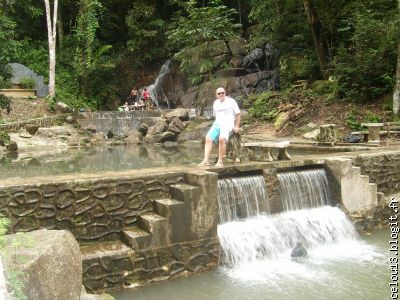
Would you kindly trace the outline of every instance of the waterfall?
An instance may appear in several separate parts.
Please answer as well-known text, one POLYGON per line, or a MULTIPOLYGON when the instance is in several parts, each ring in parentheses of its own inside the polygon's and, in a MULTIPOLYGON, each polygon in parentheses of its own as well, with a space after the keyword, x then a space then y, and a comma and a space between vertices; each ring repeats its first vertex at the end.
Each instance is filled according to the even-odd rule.
POLYGON ((158 107, 159 105, 159 100, 164 100, 167 104, 168 108, 170 108, 169 100, 164 91, 162 85, 162 80, 166 75, 170 74, 170 70, 171 60, 167 60, 162 66, 158 75, 154 83, 147 87, 148 90, 150 94, 152 100, 158 107))
POLYGON ((218 233, 219 239, 223 253, 221 260, 222 263, 232 267, 237 267, 241 265, 264 260, 269 260, 290 259, 291 251, 299 241, 309 251, 322 245, 338 243, 348 240, 354 239, 357 235, 351 223, 347 218, 344 213, 335 207, 324 206, 319 208, 304 210, 290 211, 275 215, 262 215, 248 219, 244 221, 236 221, 223 224, 218 226, 218 233))
POLYGON ((246 279, 266 276, 273 279, 289 272, 299 272, 306 277, 311 271, 301 262, 304 258, 318 265, 328 258, 348 257, 352 259, 363 253, 369 256, 369 251, 357 239, 357 234, 351 222, 339 208, 327 205, 331 203, 329 192, 327 176, 323 169, 292 172, 286 172, 278 174, 281 195, 286 211, 279 214, 259 214, 260 201, 266 199, 265 195, 260 196, 258 190, 264 184, 264 180, 253 178, 252 184, 243 185, 246 178, 239 178, 220 180, 218 185, 219 189, 220 221, 218 228, 218 236, 221 247, 220 268, 233 276, 246 279), (299 246, 303 247, 306 257, 301 259, 292 257, 293 249, 299 246), (238 213, 239 202, 243 206, 238 213))
POLYGON ((0 299, 6 300, 10 299, 7 289, 7 285, 3 270, 4 270, 3 263, 2 264, 2 260, 0 257, 0 299))
POLYGON ((247 176, 249 177, 234 178, 220 179, 218 182, 218 198, 220 223, 224 223, 252 216, 258 215, 262 212, 269 211, 267 195, 263 176, 247 176))
POLYGON ((278 174, 279 188, 285 211, 315 207, 326 205, 330 205, 332 202, 330 198, 328 180, 324 169, 312 169, 314 170, 309 170, 285 172, 278 174))

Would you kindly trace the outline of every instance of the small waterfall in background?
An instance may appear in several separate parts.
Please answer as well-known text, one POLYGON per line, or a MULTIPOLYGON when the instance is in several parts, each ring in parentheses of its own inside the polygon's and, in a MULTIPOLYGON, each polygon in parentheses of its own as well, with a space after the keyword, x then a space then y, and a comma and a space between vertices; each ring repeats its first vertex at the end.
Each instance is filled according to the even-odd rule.
POLYGON ((295 280, 300 277, 318 279, 318 266, 331 261, 373 260, 376 252, 360 241, 354 228, 347 216, 338 208, 326 205, 331 203, 326 175, 323 169, 287 172, 278 175, 281 192, 286 211, 271 215, 259 213, 260 201, 267 198, 264 193, 260 197, 257 184, 264 185, 264 180, 252 178, 252 184, 242 184, 246 180, 242 178, 220 180, 218 185, 220 212, 220 223, 218 227, 218 236, 221 247, 220 270, 244 281, 254 281, 265 280, 271 285, 280 285, 282 278, 289 278, 295 280), (298 258, 292 257, 293 249, 299 245, 303 245, 307 253, 306 257, 298 258), (239 203, 241 203, 240 213, 238 211, 239 203))
POLYGON ((258 215, 263 211, 264 212, 269 211, 267 195, 263 176, 247 176, 249 177, 234 178, 220 179, 218 182, 218 191, 219 215, 220 223, 224 223, 233 221, 258 215))
POLYGON ((294 171, 278 173, 279 188, 285 211, 292 210, 296 210, 315 207, 332 204, 330 197, 329 187, 326 172, 324 169, 311 169, 313 170, 294 171))
POLYGON ((171 73, 170 69, 171 61, 172 60, 167 60, 162 66, 158 75, 154 83, 147 87, 148 90, 150 94, 151 98, 156 105, 159 106, 159 100, 164 100, 167 104, 168 108, 170 108, 169 100, 164 91, 161 84, 164 77, 171 73))

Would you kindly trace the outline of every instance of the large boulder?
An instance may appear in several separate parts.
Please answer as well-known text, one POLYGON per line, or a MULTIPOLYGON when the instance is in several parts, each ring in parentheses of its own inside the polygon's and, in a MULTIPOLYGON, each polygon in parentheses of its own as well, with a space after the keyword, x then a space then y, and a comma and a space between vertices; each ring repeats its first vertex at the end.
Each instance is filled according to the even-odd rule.
POLYGON ((37 92, 37 96, 43 98, 47 96, 49 92, 48 90, 48 86, 44 84, 44 77, 37 74, 34 71, 23 65, 18 63, 11 63, 7 65, 11 68, 12 76, 11 80, 13 84, 19 84, 22 79, 28 78, 32 78, 35 82, 37 92))
POLYGON ((80 247, 71 232, 63 230, 49 230, 44 229, 25 233, 19 233, 6 236, 6 247, 2 250, 2 257, 5 261, 6 273, 20 274, 18 278, 23 285, 23 291, 27 298, 31 300, 47 300, 60 299, 77 300, 80 298, 82 282, 82 268, 80 247), (3 253, 12 253, 12 255, 4 255, 3 253), (14 247, 15 244, 22 246, 14 247))
POLYGON ((26 130, 29 134, 34 135, 35 135, 39 128, 40 127, 34 124, 27 124, 25 127, 26 130))
POLYGON ((172 120, 177 117, 178 118, 181 120, 187 120, 188 118, 188 112, 186 108, 179 108, 166 112, 163 117, 169 121, 173 121, 172 120))
POLYGON ((241 56, 245 54, 246 46, 246 40, 243 38, 238 38, 240 39, 231 40, 229 41, 228 46, 233 56, 241 56))
POLYGON ((62 113, 69 113, 73 112, 73 109, 69 106, 63 102, 57 102, 56 105, 56 109, 62 113))

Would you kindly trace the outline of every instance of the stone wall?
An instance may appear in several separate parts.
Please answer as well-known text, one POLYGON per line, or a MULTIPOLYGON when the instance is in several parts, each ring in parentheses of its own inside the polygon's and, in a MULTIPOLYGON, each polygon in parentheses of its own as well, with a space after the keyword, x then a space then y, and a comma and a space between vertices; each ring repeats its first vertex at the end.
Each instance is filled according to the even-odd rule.
POLYGON ((145 111, 126 111, 120 112, 114 111, 92 112, 78 112, 77 123, 84 129, 92 131, 101 132, 106 134, 110 131, 114 134, 123 135, 127 134, 132 129, 138 130, 141 125, 145 124, 150 127, 154 125, 160 118, 163 112, 159 111, 143 110, 145 111))
POLYGON ((24 127, 28 124, 36 125, 40 127, 48 127, 53 126, 60 122, 64 122, 68 114, 63 114, 61 115, 49 116, 45 117, 32 119, 4 124, 0 124, 0 131, 3 130, 10 132, 15 132, 24 127))
POLYGON ((378 191, 388 195, 400 192, 400 152, 396 151, 386 151, 381 153, 367 153, 359 155, 353 160, 353 164, 361 168, 361 173, 369 176, 370 182, 377 183, 378 191))
POLYGON ((153 210, 152 201, 156 199, 171 198, 169 185, 183 181, 183 176, 179 174, 161 174, 157 176, 147 177, 115 179, 111 178, 94 180, 83 180, 68 182, 15 186, 0 189, 0 213, 11 219, 10 234, 19 231, 30 231, 42 228, 55 229, 65 229, 71 231, 79 242, 92 242, 119 239, 121 229, 135 223, 139 215, 153 210))
POLYGON ((88 257, 86 254, 87 249, 82 248, 83 262, 83 283, 86 289, 92 293, 120 289, 125 287, 143 285, 152 281, 158 281, 210 270, 214 269, 218 266, 219 252, 220 252, 218 239, 214 238, 175 244, 165 247, 135 251, 124 245, 120 244, 115 244, 113 250, 103 249, 99 248, 99 254, 88 257))
POLYGON ((270 168, 268 169, 264 169, 263 172, 263 176, 265 180, 266 188, 268 196, 268 198, 270 213, 278 213, 283 211, 283 202, 282 202, 280 193, 279 188, 279 182, 277 176, 277 169, 275 168, 270 168))

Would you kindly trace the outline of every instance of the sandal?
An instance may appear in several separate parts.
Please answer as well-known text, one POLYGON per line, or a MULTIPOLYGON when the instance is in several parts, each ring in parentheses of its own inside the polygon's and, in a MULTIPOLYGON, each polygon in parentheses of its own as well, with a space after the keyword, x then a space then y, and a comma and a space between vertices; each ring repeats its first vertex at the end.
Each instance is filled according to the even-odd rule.
POLYGON ((219 160, 215 165, 215 167, 224 167, 224 166, 223 162, 219 162, 219 160))
POLYGON ((203 167, 212 165, 208 162, 205 162, 203 161, 196 166, 198 166, 203 167))

